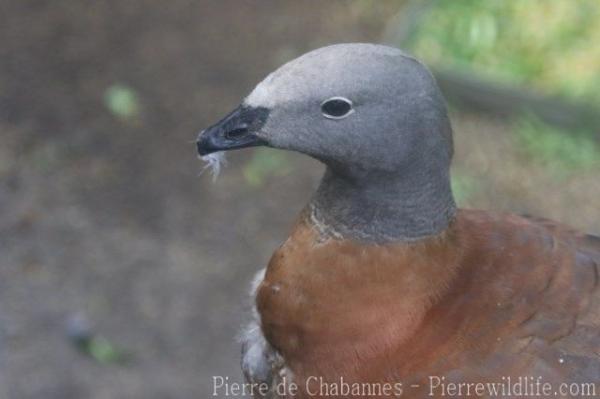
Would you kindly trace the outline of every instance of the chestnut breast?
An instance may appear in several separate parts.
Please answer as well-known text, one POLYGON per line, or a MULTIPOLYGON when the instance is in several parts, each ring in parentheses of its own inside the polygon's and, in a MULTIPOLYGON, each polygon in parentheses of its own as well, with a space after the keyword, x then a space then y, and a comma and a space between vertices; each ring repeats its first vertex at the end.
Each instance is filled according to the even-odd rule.
POLYGON ((390 380, 419 381, 423 376, 453 374, 463 379, 514 375, 532 370, 558 379, 570 374, 568 367, 558 368, 547 366, 558 362, 560 351, 558 339, 568 333, 590 306, 590 295, 595 291, 594 266, 582 261, 577 249, 578 241, 566 231, 551 228, 521 217, 489 214, 483 212, 461 211, 449 229, 439 236, 409 244, 372 245, 337 239, 322 240, 316 228, 304 217, 300 219, 289 238, 272 257, 257 295, 257 305, 266 339, 280 352, 295 376, 301 379, 315 374, 332 380, 341 376, 354 381, 390 380))
POLYGON ((257 307, 261 317, 263 331, 268 341, 281 352, 289 366, 297 373, 311 365, 311 373, 344 375, 349 378, 354 374, 353 365, 372 359, 380 359, 395 350, 413 336, 431 306, 443 295, 458 270, 458 257, 451 247, 452 239, 445 235, 416 244, 383 246, 336 239, 323 240, 307 218, 301 218, 289 238, 273 255, 257 294, 257 307))

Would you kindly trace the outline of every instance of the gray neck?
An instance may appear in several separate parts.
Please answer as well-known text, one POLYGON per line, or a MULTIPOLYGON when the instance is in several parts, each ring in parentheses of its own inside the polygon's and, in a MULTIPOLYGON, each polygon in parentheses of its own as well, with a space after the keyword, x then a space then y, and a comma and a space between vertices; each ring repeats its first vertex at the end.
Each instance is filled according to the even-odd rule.
POLYGON ((456 207, 451 191, 448 171, 433 173, 426 172, 395 175, 353 177, 337 173, 329 166, 310 204, 313 220, 324 234, 371 243, 404 242, 411 242, 438 234, 445 230, 455 215, 456 207))

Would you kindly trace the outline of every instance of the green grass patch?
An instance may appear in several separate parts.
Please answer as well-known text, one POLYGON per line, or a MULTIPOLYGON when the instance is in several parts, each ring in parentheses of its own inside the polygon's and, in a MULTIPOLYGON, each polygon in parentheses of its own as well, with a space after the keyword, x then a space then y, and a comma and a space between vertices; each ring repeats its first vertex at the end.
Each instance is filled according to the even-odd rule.
POLYGON ((449 0, 445 1, 433 1, 407 43, 411 51, 431 65, 443 68, 451 68, 471 72, 506 83, 524 84, 546 94, 561 95, 575 99, 584 99, 600 106, 600 44, 600 1, 594 0, 449 0))
POLYGON ((121 119, 132 119, 140 115, 140 102, 137 93, 130 87, 119 84, 111 85, 105 92, 104 97, 104 103, 105 105, 111 113, 121 119))
POLYGON ((521 118, 515 125, 514 132, 517 142, 524 154, 534 160, 553 168, 558 172, 567 173, 591 169, 600 166, 600 146, 591 133, 578 131, 566 131, 549 125, 532 116, 527 116, 521 118))
POLYGON ((280 150, 278 150, 267 148, 259 148, 254 151, 252 158, 244 165, 242 171, 247 184, 253 187, 260 187, 270 178, 274 176, 282 176, 288 174, 291 169, 286 154, 280 150))
POLYGON ((471 197, 479 190, 480 186, 479 181, 475 178, 461 171, 454 171, 452 174, 451 184, 452 190, 455 200, 459 206, 464 205, 468 202, 471 197))

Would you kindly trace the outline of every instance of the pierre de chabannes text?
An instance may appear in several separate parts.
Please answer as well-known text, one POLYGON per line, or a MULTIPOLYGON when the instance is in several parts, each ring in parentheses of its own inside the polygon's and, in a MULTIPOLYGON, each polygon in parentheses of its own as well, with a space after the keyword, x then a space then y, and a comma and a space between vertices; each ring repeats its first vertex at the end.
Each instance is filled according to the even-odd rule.
MULTIPOLYGON (((291 398, 301 393, 316 397, 400 397, 414 390, 418 390, 432 397, 503 397, 510 396, 533 397, 600 397, 600 382, 564 382, 560 383, 544 381, 543 377, 526 376, 512 377, 502 376, 495 381, 477 382, 465 382, 449 381, 443 376, 429 376, 423 384, 406 384, 401 382, 367 383, 348 382, 342 377, 334 381, 327 381, 317 376, 312 376, 307 378, 302 386, 291 381, 284 379, 272 388, 279 396, 291 398)), ((229 376, 212 376, 213 389, 212 396, 230 397, 251 395, 264 396, 270 388, 267 383, 246 383, 234 382, 229 376)))

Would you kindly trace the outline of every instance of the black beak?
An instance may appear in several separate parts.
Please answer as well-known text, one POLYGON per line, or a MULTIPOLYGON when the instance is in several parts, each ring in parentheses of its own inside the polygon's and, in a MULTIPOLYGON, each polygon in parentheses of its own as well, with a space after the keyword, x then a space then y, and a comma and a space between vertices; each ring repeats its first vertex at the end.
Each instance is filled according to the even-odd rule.
POLYGON ((198 154, 202 156, 215 152, 264 145, 268 144, 265 140, 258 137, 257 134, 266 122, 269 112, 267 108, 259 107, 255 108, 241 105, 221 120, 214 125, 200 132, 196 141, 198 154))

